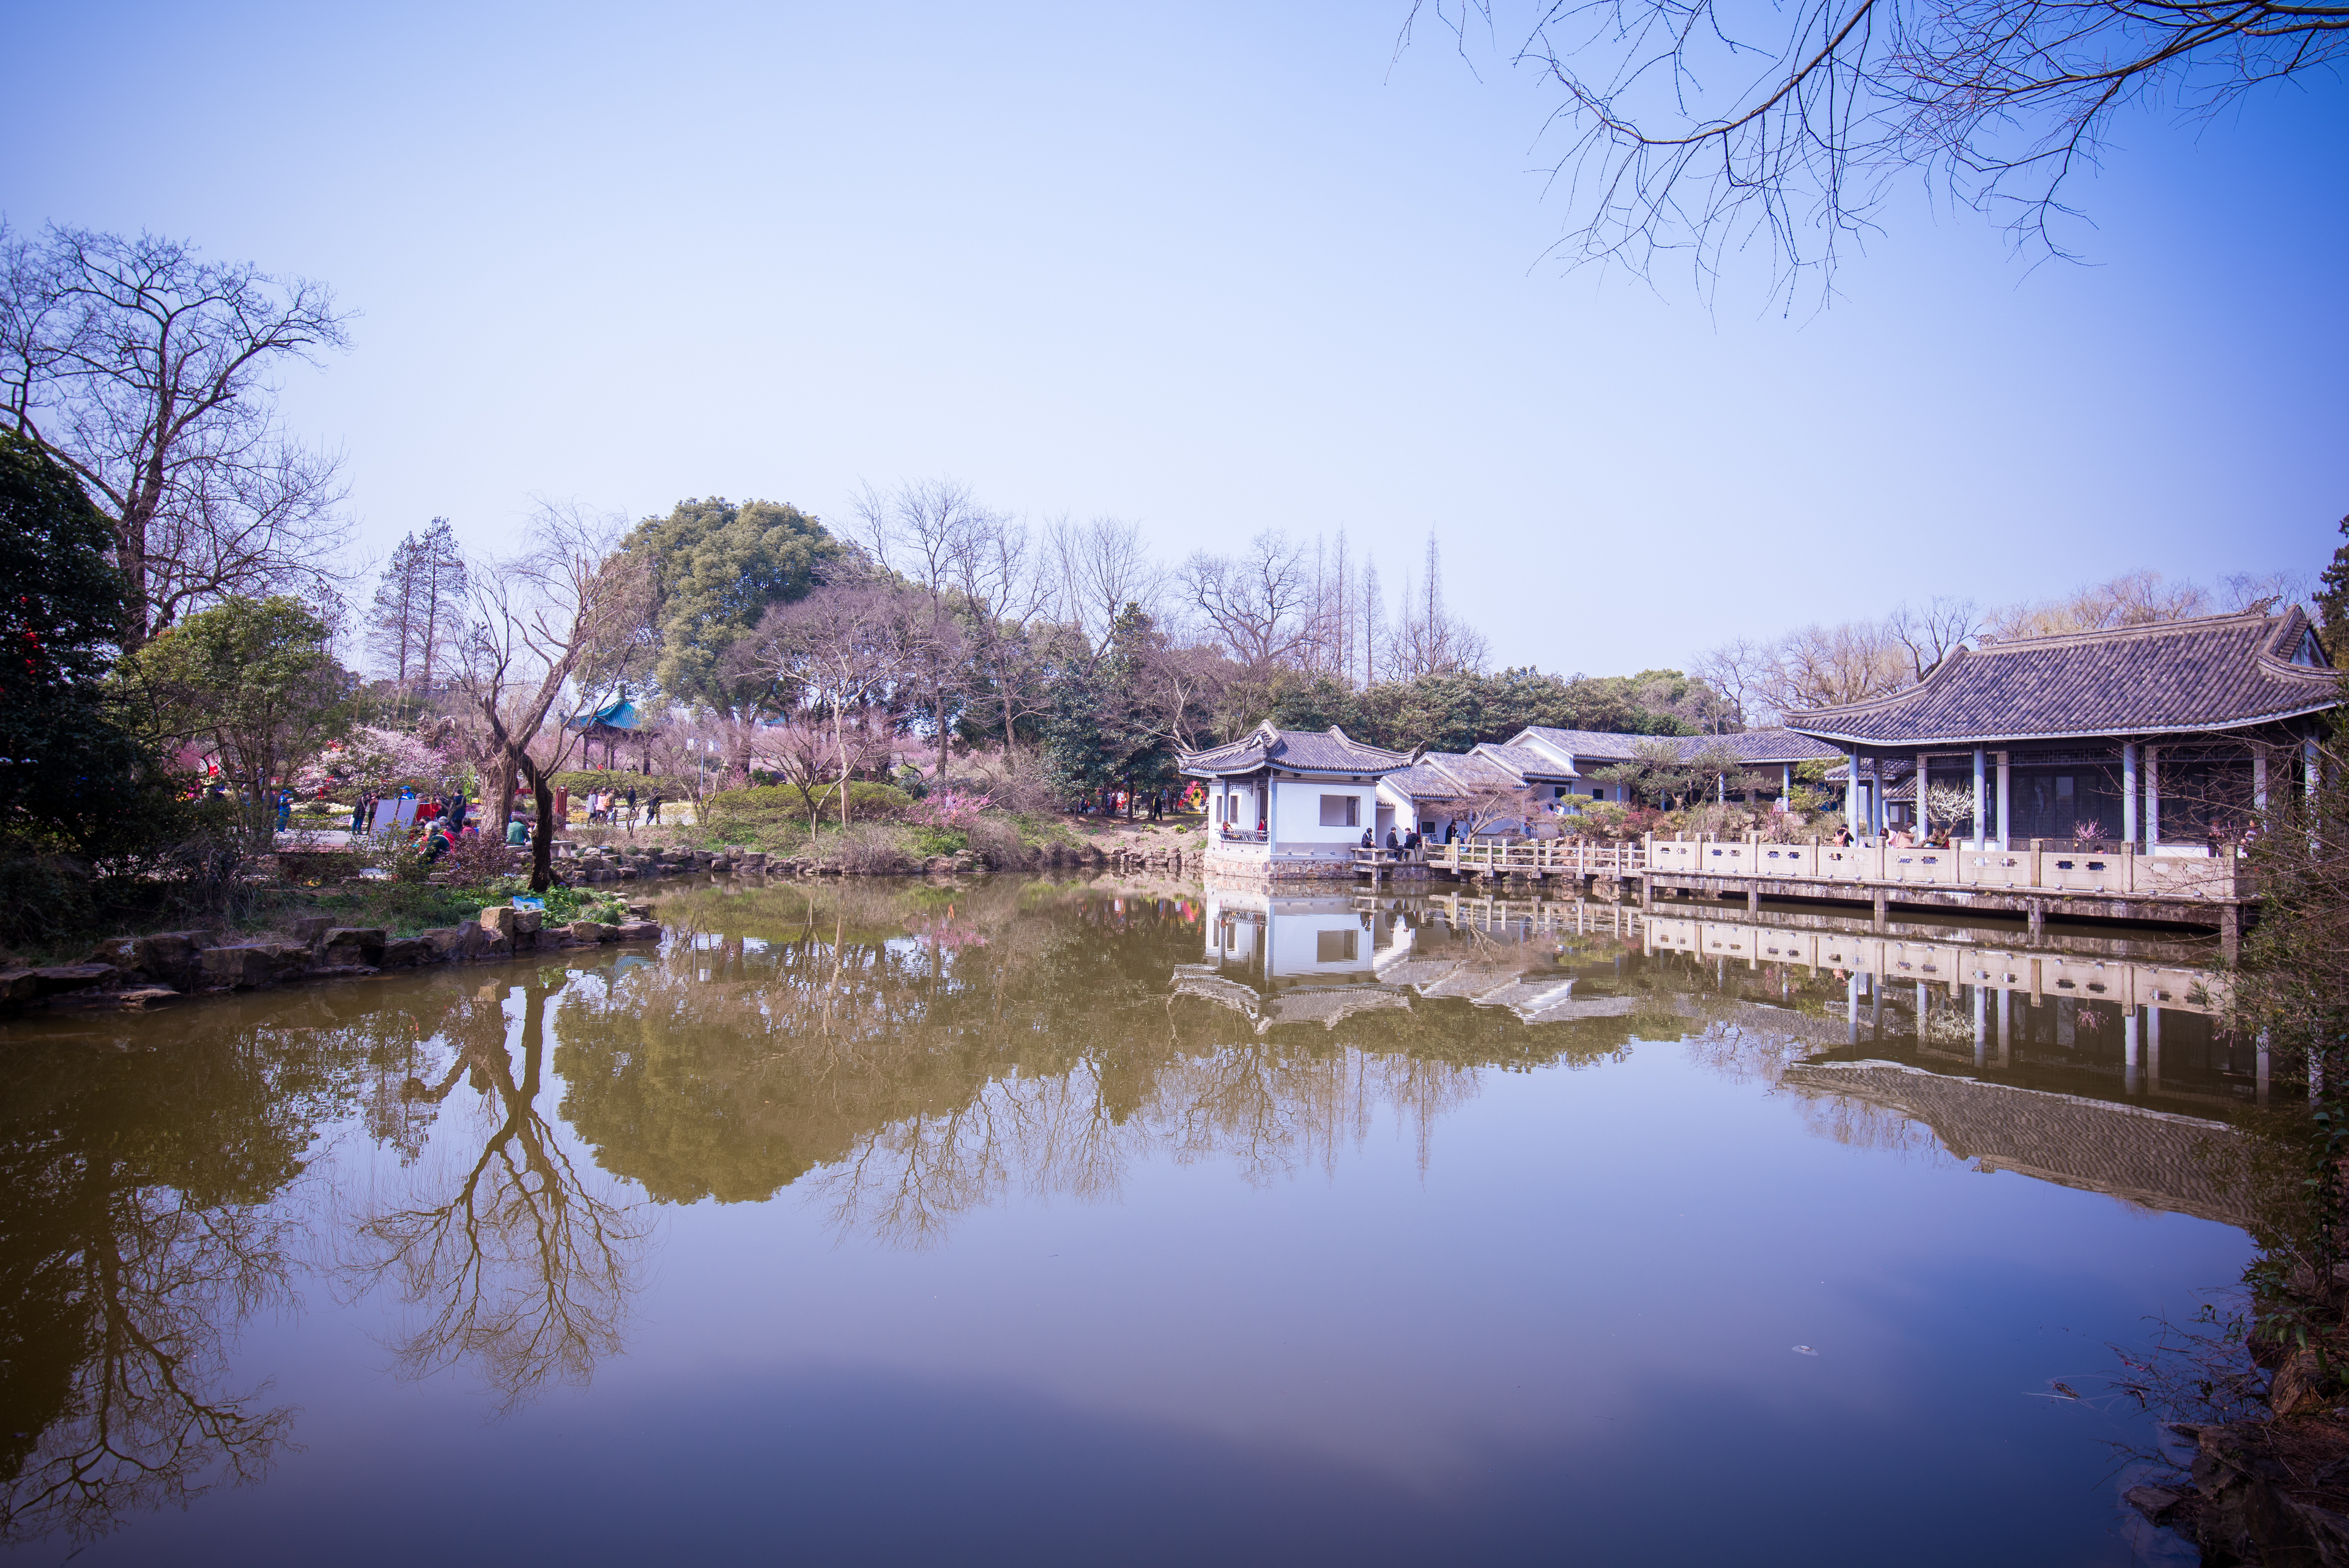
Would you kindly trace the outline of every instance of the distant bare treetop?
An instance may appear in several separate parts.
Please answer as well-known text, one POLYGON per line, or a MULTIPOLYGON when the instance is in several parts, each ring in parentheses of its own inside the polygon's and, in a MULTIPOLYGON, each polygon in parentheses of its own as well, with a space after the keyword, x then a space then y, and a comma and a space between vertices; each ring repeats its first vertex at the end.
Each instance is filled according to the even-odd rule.
POLYGON ((1560 93, 1553 121, 1568 139, 1554 171, 1575 204, 1575 226, 1558 247, 1570 261, 1618 260, 1644 274, 1661 258, 1685 255, 1706 280, 1729 253, 1762 242, 1776 256, 1782 292, 1807 274, 1825 280, 1843 244, 1868 228, 1896 176, 1920 172, 1960 202, 2002 215, 2020 241, 2063 252, 2047 229, 2068 175, 2098 154, 2118 112, 2136 106, 2209 116, 2257 88, 2338 63, 2349 49, 2349 5, 2178 0, 1812 0, 1784 5, 1754 0, 1537 0, 1520 12, 1485 0, 1413 0, 1402 35, 1430 15, 1464 44, 1472 24, 1506 37, 1514 63, 1537 66, 1560 93))
POLYGON ((284 365, 347 346, 347 319, 322 284, 269 276, 251 264, 204 261, 187 242, 52 228, 37 240, 0 232, 0 425, 33 441, 77 474, 115 525, 117 561, 133 589, 122 642, 133 649, 184 614, 223 594, 292 591, 320 598, 337 577, 331 564, 343 540, 337 459, 307 451, 283 431, 267 377, 284 365))
POLYGON ((2306 594, 2306 579, 2289 573, 2231 576, 2216 595, 2191 582, 2168 582, 2157 571, 2138 570, 2052 598, 1981 610, 1972 601, 1938 597, 1921 607, 1903 604, 1882 619, 1806 626, 1767 643, 1739 638, 1700 655, 1691 668, 1739 710, 1746 723, 1770 723, 1787 713, 1860 702, 1896 693, 1922 681, 1949 656, 1968 644, 2108 629, 2246 610, 2267 612, 2306 594))

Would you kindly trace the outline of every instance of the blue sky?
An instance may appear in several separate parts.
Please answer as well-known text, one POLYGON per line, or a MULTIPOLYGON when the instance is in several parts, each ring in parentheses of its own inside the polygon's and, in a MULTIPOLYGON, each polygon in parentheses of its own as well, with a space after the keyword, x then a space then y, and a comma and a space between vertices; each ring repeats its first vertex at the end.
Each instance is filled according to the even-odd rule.
POLYGON ((359 317, 354 350, 285 387, 296 429, 345 451, 362 539, 375 551, 439 514, 479 548, 507 547, 537 494, 642 516, 688 494, 764 495, 841 518, 857 483, 950 473, 1009 511, 1139 519, 1168 556, 1237 546, 1260 528, 1350 533, 1394 584, 1436 530, 1454 605, 1485 628, 1499 660, 1598 672, 1681 661, 1723 637, 1884 610, 1904 597, 2031 597, 2138 566, 2199 578, 2320 563, 2349 504, 2349 114, 2339 83, 2277 90, 2211 127, 2127 120, 2103 171, 2076 188, 2084 265, 2021 264, 1986 221, 1904 196, 1826 312, 1773 312, 1758 262, 1709 309, 1681 283, 1563 272, 1542 258, 1568 216, 1540 180, 1538 83, 1431 36, 1393 58, 1403 4, 1247 6, 132 6, 16 7, 5 215, 191 236, 213 252, 328 280, 359 317))

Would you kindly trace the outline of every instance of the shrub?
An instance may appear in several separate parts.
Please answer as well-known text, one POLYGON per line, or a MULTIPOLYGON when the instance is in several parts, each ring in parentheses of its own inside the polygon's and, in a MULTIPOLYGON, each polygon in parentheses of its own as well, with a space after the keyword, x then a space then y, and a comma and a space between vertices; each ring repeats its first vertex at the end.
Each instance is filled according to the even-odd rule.
POLYGON ((968 847, 968 835, 962 831, 933 826, 917 824, 907 828, 907 843, 912 852, 923 857, 957 854, 968 847))
POLYGON ((971 824, 967 834, 968 849, 983 857, 989 867, 999 869, 1020 869, 1037 866, 1041 857, 1014 824, 999 815, 980 816, 971 824))
MULTIPOLYGON (((710 797, 707 813, 714 828, 728 819, 756 820, 764 816, 806 821, 812 812, 821 820, 837 820, 839 803, 837 794, 821 787, 804 792, 798 785, 779 784, 721 792, 710 797)), ((851 820, 884 820, 903 818, 913 804, 909 796, 891 785, 853 780, 848 789, 851 820)))
POLYGON ((576 770, 554 774, 549 783, 567 790, 574 798, 596 790, 609 788, 624 793, 635 789, 640 806, 651 794, 659 793, 665 800, 689 799, 694 792, 689 782, 667 776, 651 775, 623 770, 576 770))
POLYGON ((836 866, 847 873, 869 875, 906 874, 916 868, 905 830, 893 825, 878 823, 853 823, 849 827, 820 839, 823 863, 836 866))
POLYGON ((936 790, 914 804, 906 815, 912 822, 952 829, 966 830, 993 804, 989 795, 983 793, 974 794, 952 785, 936 790))

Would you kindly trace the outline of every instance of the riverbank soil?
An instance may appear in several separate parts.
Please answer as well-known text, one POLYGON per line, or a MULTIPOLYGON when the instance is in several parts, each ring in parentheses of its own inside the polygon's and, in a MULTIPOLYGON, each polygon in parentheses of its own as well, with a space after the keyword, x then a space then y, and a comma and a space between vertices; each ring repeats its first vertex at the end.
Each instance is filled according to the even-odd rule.
POLYGON ((2154 1522, 2177 1531, 2201 1548, 2206 1564, 2349 1565, 2349 1266, 2343 1266, 2327 1287, 2318 1287, 2305 1270, 2282 1295, 2267 1301, 2248 1342, 2251 1359, 2269 1372, 2266 1415, 2250 1419, 2202 1424, 2173 1423, 2169 1429, 2194 1444, 2189 1480, 2132 1488, 2127 1500, 2154 1522))

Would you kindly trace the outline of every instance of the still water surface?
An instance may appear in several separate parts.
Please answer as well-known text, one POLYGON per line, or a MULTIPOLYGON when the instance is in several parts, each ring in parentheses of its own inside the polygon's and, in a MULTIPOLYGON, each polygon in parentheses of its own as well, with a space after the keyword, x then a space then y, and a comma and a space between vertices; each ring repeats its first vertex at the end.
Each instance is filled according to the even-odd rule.
MULTIPOLYGON (((2191 1011, 2166 1011, 2155 1079, 2125 1070, 2117 1007, 2088 999, 1975 1006, 1972 992, 1705 954, 1703 931, 1596 906, 1539 911, 1003 880, 980 888, 737 886, 673 889, 658 957, 591 955, 198 1002, 149 1017, 27 1020, 0 1028, 8 1170, 0 1195, 1 1468, 18 1557, 101 1563, 735 1561, 1112 1563, 2099 1563, 2186 1560, 2121 1508, 2114 1444, 2144 1440, 2145 1418, 2091 1393, 2157 1314, 2182 1319, 2248 1260, 2226 1162, 2255 1081, 2191 1011)), ((1816 917, 1739 917, 1774 947, 1818 935, 1816 917)))

